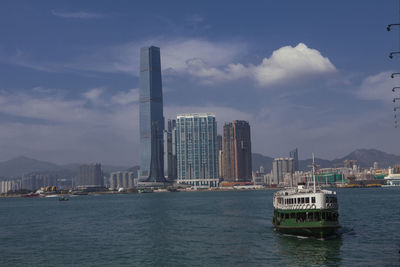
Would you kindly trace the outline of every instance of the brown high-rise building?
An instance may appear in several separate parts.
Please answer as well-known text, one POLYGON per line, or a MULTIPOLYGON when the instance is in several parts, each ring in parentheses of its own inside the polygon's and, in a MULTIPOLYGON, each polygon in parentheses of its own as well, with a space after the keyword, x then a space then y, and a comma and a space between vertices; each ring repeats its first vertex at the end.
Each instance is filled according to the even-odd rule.
POLYGON ((252 181, 252 166, 251 143, 250 127, 249 123, 245 121, 241 121, 237 120, 232 123, 225 123, 223 130, 223 177, 225 181, 252 181))

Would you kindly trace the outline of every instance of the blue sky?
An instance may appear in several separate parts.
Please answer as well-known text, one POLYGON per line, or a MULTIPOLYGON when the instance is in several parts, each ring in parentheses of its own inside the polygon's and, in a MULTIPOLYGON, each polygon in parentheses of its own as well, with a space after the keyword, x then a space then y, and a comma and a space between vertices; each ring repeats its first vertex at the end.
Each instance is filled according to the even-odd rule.
POLYGON ((252 128, 252 151, 271 156, 286 156, 291 149, 299 147, 300 158, 308 158, 312 151, 319 157, 331 159, 343 156, 356 148, 375 148, 397 154, 399 149, 399 129, 394 128, 393 108, 391 87, 400 85, 390 74, 398 69, 400 58, 388 59, 389 52, 400 50, 399 28, 387 33, 386 24, 399 22, 399 5, 395 1, 124 1, 2 1, 0 12, 0 148, 0 160, 6 160, 15 156, 24 155, 60 163, 97 161, 110 164, 132 165, 139 163, 138 108, 138 58, 140 46, 155 45, 161 48, 164 94, 164 111, 166 119, 175 117, 178 113, 195 112, 215 112, 220 130, 224 122, 240 119, 248 120, 252 128))

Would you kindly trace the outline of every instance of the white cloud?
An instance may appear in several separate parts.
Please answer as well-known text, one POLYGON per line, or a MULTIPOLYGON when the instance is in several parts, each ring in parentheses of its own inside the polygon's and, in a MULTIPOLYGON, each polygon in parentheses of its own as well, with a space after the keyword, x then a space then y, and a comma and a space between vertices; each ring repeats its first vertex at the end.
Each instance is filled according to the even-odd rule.
MULTIPOLYGON (((44 95, 33 92, 25 93, 8 93, 0 90, 0 147, 2 152, 0 160, 5 160, 22 154, 61 163, 74 162, 91 162, 96 161, 121 165, 131 165, 139 163, 139 114, 138 89, 132 89, 126 92, 114 91, 110 97, 103 97, 103 101, 96 105, 86 105, 90 100, 82 94, 78 99, 69 99, 53 91, 44 95)), ((291 106, 290 103, 274 105, 250 111, 234 107, 208 103, 192 105, 164 105, 165 119, 174 118, 180 113, 211 112, 216 114, 219 131, 221 134, 224 122, 235 120, 246 120, 250 122, 252 135, 252 151, 271 156, 281 156, 294 147, 299 146, 303 158, 315 151, 319 157, 331 157, 335 155, 343 155, 355 148, 364 147, 373 147, 391 152, 400 148, 395 141, 399 133, 394 131, 391 113, 383 110, 374 110, 364 113, 336 115, 329 119, 314 107, 291 106)))
POLYGON ((379 100, 385 102, 390 102, 396 96, 400 96, 399 89, 396 93, 392 92, 392 88, 399 85, 398 81, 398 77, 392 78, 391 77, 392 72, 382 72, 377 74, 366 77, 363 81, 358 91, 356 91, 356 94, 359 98, 369 100, 379 100))
POLYGON ((124 105, 137 102, 139 101, 139 89, 137 88, 133 88, 135 89, 132 89, 127 92, 119 92, 113 96, 112 95, 111 101, 112 103, 124 105))
POLYGON ((329 59, 322 56, 318 50, 308 48, 305 44, 299 43, 296 47, 286 46, 274 51, 270 58, 264 58, 259 65, 228 64, 227 66, 220 68, 213 67, 200 60, 192 61, 187 62, 189 73, 200 78, 205 78, 214 82, 235 80, 247 77, 255 81, 261 86, 268 86, 273 84, 282 83, 312 76, 321 75, 336 71, 336 69, 329 59))
POLYGON ((95 107, 86 105, 89 100, 83 95, 80 99, 70 100, 61 96, 53 95, 44 97, 34 93, 15 94, 0 92, 0 119, 2 130, 0 134, 0 144, 3 160, 22 154, 63 163, 81 161, 99 161, 104 163, 123 164, 132 165, 138 162, 138 153, 132 153, 138 146, 138 103, 129 103, 121 105, 111 105, 111 100, 106 100, 95 107))
POLYGON ((336 71, 335 67, 328 58, 323 56, 318 50, 309 48, 301 42, 295 47, 285 46, 275 50, 269 58, 265 57, 259 65, 237 62, 247 54, 247 46, 241 43, 233 42, 213 42, 202 39, 180 38, 170 39, 160 38, 148 39, 150 40, 129 43, 115 46, 89 49, 88 52, 73 59, 69 62, 57 64, 53 63, 33 61, 30 57, 20 52, 10 60, 15 64, 44 71, 64 71, 79 70, 99 72, 122 73, 137 76, 139 72, 139 52, 141 47, 152 45, 161 46, 162 67, 165 75, 182 75, 196 78, 201 82, 210 84, 237 80, 245 78, 254 81, 257 85, 266 87, 274 84, 292 82, 315 76, 328 74, 336 71))
POLYGON ((292 80, 306 76, 324 74, 334 72, 336 69, 327 57, 323 57, 318 50, 309 48, 304 43, 299 43, 296 47, 286 46, 274 51, 270 58, 264 58, 260 65, 253 67, 253 71, 254 79, 261 85, 268 85, 288 80, 292 80))
POLYGON ((100 97, 103 93, 104 92, 104 88, 94 88, 88 91, 83 94, 85 98, 93 102, 98 102, 100 97))
POLYGON ((61 12, 53 10, 50 12, 55 16, 63 18, 82 19, 99 19, 103 18, 108 17, 108 15, 100 13, 96 13, 83 11, 71 12, 61 12))

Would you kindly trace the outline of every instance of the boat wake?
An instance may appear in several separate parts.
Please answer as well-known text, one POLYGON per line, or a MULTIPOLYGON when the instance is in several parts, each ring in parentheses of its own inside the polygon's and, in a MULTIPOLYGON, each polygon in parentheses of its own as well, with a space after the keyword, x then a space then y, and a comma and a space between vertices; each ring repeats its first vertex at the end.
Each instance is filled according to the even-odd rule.
POLYGON ((340 227, 342 228, 338 229, 338 231, 337 231, 339 235, 355 235, 355 232, 353 228, 345 227, 340 227))

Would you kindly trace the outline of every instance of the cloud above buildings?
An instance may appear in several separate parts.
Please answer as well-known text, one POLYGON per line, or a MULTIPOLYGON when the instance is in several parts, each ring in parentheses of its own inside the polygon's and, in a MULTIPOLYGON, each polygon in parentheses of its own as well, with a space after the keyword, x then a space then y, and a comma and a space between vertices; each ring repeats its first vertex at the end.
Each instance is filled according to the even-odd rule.
POLYGON ((397 75, 395 78, 391 78, 392 71, 379 72, 380 73, 368 76, 362 81, 360 88, 356 91, 356 95, 360 98, 366 100, 377 100, 386 103, 392 102, 393 98, 396 96, 400 96, 399 89, 396 94, 392 91, 393 87, 400 86, 397 75))
POLYGON ((85 11, 67 12, 63 12, 54 10, 51 10, 51 14, 57 17, 71 19, 101 19, 110 16, 102 13, 87 12, 85 11))
MULTIPOLYGON (((39 94, 36 88, 24 93, 0 91, 0 119, 2 126, 0 133, 0 146, 3 152, 1 160, 6 160, 14 156, 25 155, 61 163, 96 161, 109 164, 135 165, 139 162, 139 95, 139 89, 118 90, 102 87, 89 89, 73 99, 57 93, 56 89, 47 90, 41 89, 39 94), (96 101, 96 105, 91 104, 96 101)), ((209 112, 216 114, 220 134, 224 123, 234 120, 245 120, 250 122, 252 134, 253 151, 272 156, 282 156, 284 151, 288 151, 299 144, 302 153, 317 152, 319 157, 328 157, 332 154, 338 155, 363 146, 367 143, 374 144, 376 137, 393 139, 396 132, 388 130, 392 125, 391 117, 383 110, 372 110, 366 113, 356 114, 350 117, 346 114, 327 119, 327 115, 317 111, 316 107, 301 107, 288 103, 258 107, 253 110, 243 110, 243 108, 209 102, 211 103, 185 104, 179 105, 165 102, 164 115, 166 119, 175 118, 177 114, 184 113, 209 112), (357 135, 357 140, 348 137, 357 135), (285 142, 276 142, 276 140, 285 140, 285 142), (361 130, 363 135, 358 135, 361 130)), ((389 147, 384 147, 388 151, 394 150, 389 147)), ((309 154, 303 154, 303 158, 309 154)))
POLYGON ((198 58, 191 59, 186 61, 187 71, 192 75, 204 79, 208 83, 212 82, 229 81, 235 80, 243 78, 248 78, 255 81, 260 86, 268 86, 281 83, 286 83, 294 80, 305 79, 315 76, 328 74, 336 71, 335 67, 326 56, 324 58, 318 50, 309 48, 304 43, 300 43, 295 47, 289 46, 285 46, 275 50, 269 58, 264 58, 260 64, 256 65, 250 64, 246 66, 240 63, 236 64, 232 63, 221 67, 215 67, 203 60, 198 58))
POLYGON ((90 48, 87 53, 77 56, 73 59, 59 64, 55 63, 35 61, 29 56, 20 51, 9 60, 15 64, 44 71, 67 71, 80 70, 94 72, 117 73, 124 73, 129 75, 138 76, 139 70, 139 51, 141 47, 153 44, 161 47, 162 65, 165 76, 174 75, 189 77, 196 79, 201 83, 212 84, 236 81, 240 79, 247 79, 262 87, 306 79, 322 76, 335 72, 336 68, 327 57, 325 57, 317 50, 300 43, 295 47, 285 46, 273 51, 271 57, 265 57, 258 65, 246 62, 240 63, 240 61, 246 60, 246 56, 249 51, 248 44, 237 42, 214 42, 203 39, 179 38, 172 39, 154 38, 144 41, 133 42, 114 46, 90 48))

